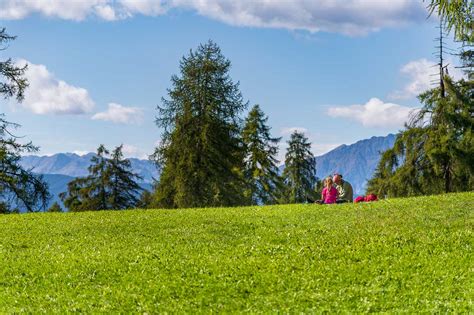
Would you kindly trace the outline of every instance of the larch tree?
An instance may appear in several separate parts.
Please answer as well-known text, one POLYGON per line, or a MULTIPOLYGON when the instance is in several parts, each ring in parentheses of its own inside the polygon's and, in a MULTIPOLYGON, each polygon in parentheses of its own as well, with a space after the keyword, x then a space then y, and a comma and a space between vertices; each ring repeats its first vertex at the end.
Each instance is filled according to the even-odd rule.
POLYGON ((172 88, 168 90, 168 99, 162 98, 162 105, 158 107, 157 124, 163 131, 160 147, 156 149, 154 157, 161 169, 161 175, 154 194, 155 206, 169 208, 221 206, 239 205, 244 203, 244 181, 242 173, 244 150, 241 137, 241 120, 240 115, 247 105, 243 100, 238 83, 234 83, 229 74, 231 62, 225 58, 220 49, 215 43, 209 41, 183 57, 180 63, 180 74, 171 77, 172 88))

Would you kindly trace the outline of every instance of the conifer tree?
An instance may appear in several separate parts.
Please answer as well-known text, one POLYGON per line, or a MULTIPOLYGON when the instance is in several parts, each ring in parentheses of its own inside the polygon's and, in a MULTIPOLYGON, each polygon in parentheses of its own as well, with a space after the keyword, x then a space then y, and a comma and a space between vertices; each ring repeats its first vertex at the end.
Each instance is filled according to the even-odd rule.
MULTIPOLYGON (((50 195, 48 191, 48 187, 41 176, 35 174, 30 170, 23 168, 20 164, 21 154, 38 152, 38 147, 34 146, 31 142, 24 144, 18 142, 18 137, 11 131, 21 126, 5 119, 3 114, 0 115, 0 212, 6 213, 13 212, 17 212, 21 210, 32 211, 44 210, 47 206, 50 195)), ((23 101, 25 89, 28 87, 28 83, 24 75, 27 67, 17 67, 10 58, 5 61, 0 61, 0 97, 9 98, 14 97, 19 102, 23 101)), ((4 50, 7 48, 6 44, 16 38, 8 35, 3 27, 0 31, 0 50, 4 50)))
POLYGON ((282 186, 281 179, 278 173, 278 169, 276 156, 278 152, 278 143, 281 138, 272 138, 270 132, 270 127, 266 124, 268 119, 258 105, 255 105, 249 113, 242 132, 242 137, 246 150, 246 154, 244 168, 244 174, 247 184, 246 195, 250 200, 250 204, 273 204, 277 201, 282 186))
POLYGON ((114 149, 114 150, 109 161, 111 186, 110 205, 112 209, 125 209, 137 206, 142 189, 137 181, 143 178, 132 172, 131 167, 131 163, 129 159, 124 159, 122 151, 124 145, 120 145, 114 149))
POLYGON ((473 85, 463 80, 454 83, 447 75, 444 80, 445 92, 445 97, 440 97, 441 89, 437 88, 426 92, 419 96, 424 105, 402 132, 398 135, 393 148, 383 153, 373 178, 368 183, 367 191, 391 197, 424 195, 459 191, 474 190, 474 139, 473 135, 474 121, 474 110, 473 85))
POLYGON ((146 209, 154 208, 154 204, 155 204, 153 193, 148 190, 143 190, 143 191, 138 202, 136 206, 137 208, 146 209))
POLYGON ((216 44, 211 41, 201 45, 194 51, 192 51, 180 61, 180 76, 172 76, 172 88, 168 90, 169 99, 162 99, 162 106, 158 108, 157 125, 164 130, 160 147, 156 149, 154 157, 162 169, 160 179, 155 192, 156 206, 170 208, 183 207, 226 206, 238 205, 244 203, 242 168, 244 153, 241 137, 241 120, 239 116, 246 107, 239 90, 239 84, 233 82, 229 74, 231 63, 225 58, 216 44))
POLYGON ((113 152, 111 158, 109 151, 102 145, 100 145, 95 156, 91 158, 91 164, 88 169, 89 175, 85 177, 80 177, 68 183, 68 191, 59 194, 65 206, 71 211, 104 210, 117 210, 131 208, 135 207, 138 202, 141 189, 137 182, 141 177, 135 174, 130 170, 131 166, 129 160, 123 159, 122 146, 117 147, 113 152))
POLYGON ((284 196, 284 201, 288 203, 299 203, 306 202, 307 198, 315 199, 314 187, 317 181, 316 172, 316 161, 314 156, 311 151, 311 146, 304 134, 295 130, 288 142, 288 148, 285 157, 285 168, 283 172, 283 178, 286 186, 284 196))

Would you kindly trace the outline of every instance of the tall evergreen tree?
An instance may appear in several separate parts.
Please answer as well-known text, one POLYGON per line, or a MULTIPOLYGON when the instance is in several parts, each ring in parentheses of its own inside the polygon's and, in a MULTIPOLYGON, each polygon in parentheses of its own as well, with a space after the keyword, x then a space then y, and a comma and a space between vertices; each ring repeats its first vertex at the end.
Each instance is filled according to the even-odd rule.
POLYGON ((246 107, 239 90, 239 84, 233 82, 229 74, 231 63, 225 58, 216 44, 211 41, 205 44, 201 44, 195 51, 191 50, 188 56, 183 57, 180 63, 180 76, 172 76, 172 88, 168 90, 169 99, 162 99, 162 106, 158 110, 157 125, 164 129, 161 144, 155 151, 155 160, 163 168, 155 194, 157 206, 170 208, 179 207, 228 206, 243 204, 243 177, 241 173, 244 151, 240 135, 241 120, 238 116, 246 107))
POLYGON ((311 144, 302 132, 295 131, 288 142, 288 148, 285 157, 285 168, 283 173, 283 177, 286 187, 284 195, 284 201, 290 203, 301 203, 306 201, 308 197, 314 199, 314 187, 317 181, 316 172, 316 160, 311 151, 311 144))
POLYGON ((278 173, 278 169, 276 156, 278 153, 278 143, 281 138, 272 138, 270 132, 270 127, 266 124, 268 119, 258 105, 255 105, 249 113, 245 121, 245 125, 242 132, 242 137, 246 150, 246 154, 244 168, 244 174, 247 184, 246 196, 250 199, 250 204, 274 204, 277 200, 282 187, 281 179, 278 173))
POLYGON ((85 177, 80 177, 68 183, 68 191, 59 194, 65 206, 71 211, 102 210, 117 210, 131 208, 135 207, 139 200, 139 193, 141 189, 136 181, 141 178, 130 170, 131 166, 129 160, 123 159, 122 146, 117 147, 113 152, 111 158, 109 151, 102 145, 100 145, 95 156, 91 160, 91 164, 88 169, 89 175, 85 177))
MULTIPOLYGON (((0 212, 14 212, 25 209, 30 212, 40 210, 44 210, 47 206, 50 197, 47 184, 43 180, 41 176, 33 174, 31 170, 25 169, 19 164, 22 154, 37 152, 39 148, 30 143, 22 144, 17 141, 19 138, 12 133, 12 129, 17 129, 19 125, 6 120, 3 114, 0 114, 0 212)), ((24 76, 27 67, 17 67, 10 58, 5 61, 0 61, 0 95, 6 99, 14 96, 20 103, 24 97, 24 92, 29 84, 24 76)), ((7 43, 15 39, 15 37, 8 35, 4 28, 0 30, 0 50, 5 50, 7 43)))
POLYGON ((132 172, 130 159, 124 159, 122 151, 123 145, 120 146, 116 147, 112 153, 109 161, 111 185, 111 190, 110 205, 112 209, 124 209, 136 207, 140 200, 140 194, 143 190, 137 182, 143 178, 132 172))

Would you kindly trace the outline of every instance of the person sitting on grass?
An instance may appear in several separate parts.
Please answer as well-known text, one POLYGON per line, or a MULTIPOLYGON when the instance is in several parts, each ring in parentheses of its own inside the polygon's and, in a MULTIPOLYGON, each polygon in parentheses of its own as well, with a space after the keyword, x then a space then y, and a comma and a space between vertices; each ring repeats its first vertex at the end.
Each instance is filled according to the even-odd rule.
POLYGON ((352 186, 349 182, 345 181, 342 179, 342 175, 338 173, 335 173, 333 179, 336 188, 338 192, 338 197, 336 203, 342 203, 353 202, 353 190, 352 186))
POLYGON ((324 187, 322 191, 322 199, 318 201, 316 201, 316 203, 321 204, 335 204, 338 196, 338 192, 337 190, 333 185, 333 181, 332 179, 329 175, 324 181, 324 187))

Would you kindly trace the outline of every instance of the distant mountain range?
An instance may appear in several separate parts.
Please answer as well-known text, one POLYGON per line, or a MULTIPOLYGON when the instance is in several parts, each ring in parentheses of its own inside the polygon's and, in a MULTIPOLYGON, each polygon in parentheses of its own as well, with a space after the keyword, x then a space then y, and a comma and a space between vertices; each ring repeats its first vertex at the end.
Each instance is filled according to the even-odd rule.
MULTIPOLYGON (((322 178, 337 172, 341 173, 345 179, 351 183, 354 189, 355 194, 364 194, 367 180, 371 178, 374 172, 380 158, 380 153, 393 146, 396 136, 390 133, 387 137, 373 137, 369 139, 362 140, 350 145, 342 145, 334 149, 327 153, 316 158, 317 166, 317 177, 322 178)), ((67 183, 76 177, 86 176, 89 173, 87 169, 94 154, 90 153, 81 156, 73 153, 60 153, 50 156, 24 156, 20 162, 23 167, 31 169, 36 173, 42 174, 45 180, 49 185, 50 191, 53 196, 51 203, 55 201, 59 201, 58 197, 59 193, 66 191, 67 183)), ((150 189, 154 179, 159 179, 159 173, 155 164, 148 160, 130 158, 132 170, 143 178, 141 186, 146 189, 150 189)))
MULTIPOLYGON (((22 157, 20 165, 28 169, 33 169, 34 173, 45 174, 65 175, 73 177, 80 177, 88 175, 88 168, 91 163, 91 158, 96 154, 92 153, 89 153, 85 155, 78 155, 74 153, 60 153, 50 156, 36 156, 34 155, 22 157)), ((155 164, 148 160, 144 160, 133 158, 129 158, 133 171, 142 177, 144 183, 152 183, 154 178, 158 178, 159 174, 155 164)))

